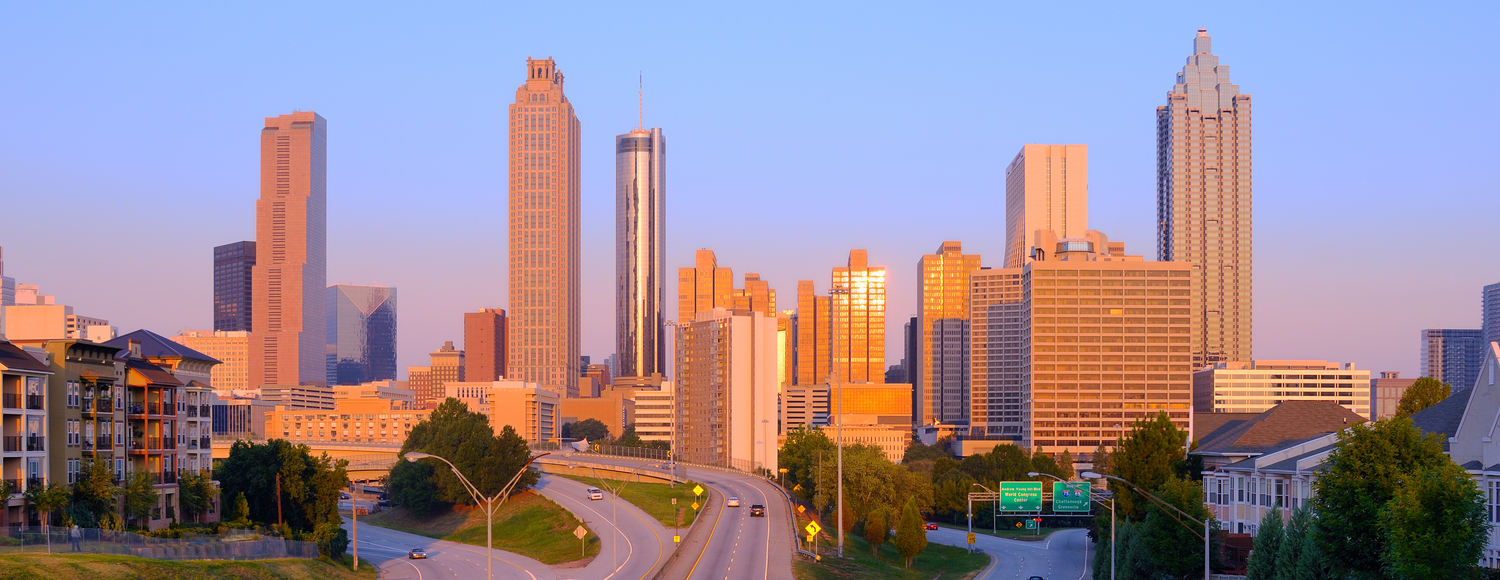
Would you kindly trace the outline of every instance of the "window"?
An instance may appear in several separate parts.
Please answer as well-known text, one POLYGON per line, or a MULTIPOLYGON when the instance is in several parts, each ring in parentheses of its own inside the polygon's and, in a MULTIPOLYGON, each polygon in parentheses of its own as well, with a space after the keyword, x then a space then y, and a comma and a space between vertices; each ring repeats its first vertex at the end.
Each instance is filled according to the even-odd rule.
POLYGON ((1237 486, 1238 490, 1237 501, 1239 503, 1245 503, 1245 480, 1242 476, 1237 478, 1237 486))
POLYGON ((125 429, 124 431, 122 422, 116 420, 114 429, 115 435, 115 445, 118 447, 123 447, 124 443, 125 429))

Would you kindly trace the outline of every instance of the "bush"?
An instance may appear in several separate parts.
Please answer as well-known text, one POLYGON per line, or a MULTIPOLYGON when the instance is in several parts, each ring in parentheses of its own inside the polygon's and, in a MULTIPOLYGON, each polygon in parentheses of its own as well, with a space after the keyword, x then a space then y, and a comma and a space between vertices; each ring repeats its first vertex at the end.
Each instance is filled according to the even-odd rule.
POLYGON ((348 531, 344 529, 334 522, 326 521, 317 525, 312 535, 312 540, 316 543, 320 556, 338 562, 349 546, 348 531))

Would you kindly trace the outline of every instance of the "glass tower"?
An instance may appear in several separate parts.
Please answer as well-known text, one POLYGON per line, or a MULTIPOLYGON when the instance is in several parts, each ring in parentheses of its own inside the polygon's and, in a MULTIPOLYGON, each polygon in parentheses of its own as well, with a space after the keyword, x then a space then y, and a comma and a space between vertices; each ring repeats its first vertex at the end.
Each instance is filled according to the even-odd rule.
POLYGON ((663 334, 665 290, 665 140, 660 127, 649 130, 636 130, 616 137, 616 283, 617 351, 619 368, 614 369, 615 377, 648 377, 665 373, 665 343, 663 334))
POLYGON ((251 313, 252 309, 252 272, 256 257, 256 243, 252 241, 243 241, 214 247, 214 304, 213 331, 252 331, 251 313))
POLYGON ((326 361, 327 385, 356 385, 372 381, 397 379, 397 290, 393 287, 337 284, 327 287, 327 348, 326 361))

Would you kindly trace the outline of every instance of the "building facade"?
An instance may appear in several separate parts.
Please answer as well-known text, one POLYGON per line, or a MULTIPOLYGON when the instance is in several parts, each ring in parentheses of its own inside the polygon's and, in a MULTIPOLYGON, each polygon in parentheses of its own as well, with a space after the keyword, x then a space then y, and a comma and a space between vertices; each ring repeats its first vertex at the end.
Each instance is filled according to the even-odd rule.
POLYGON ((686 461, 748 470, 752 468, 777 469, 776 433, 778 384, 776 372, 777 360, 776 319, 757 312, 741 314, 720 308, 698 313, 697 319, 680 327, 680 346, 677 352, 677 419, 681 452, 686 461))
POLYGON ((665 139, 660 128, 646 130, 642 128, 615 137, 616 165, 616 336, 618 364, 615 375, 622 378, 642 378, 665 375, 666 343, 664 334, 666 234, 665 139))
POLYGON ((675 381, 664 381, 659 390, 641 389, 632 389, 630 392, 635 402, 635 418, 636 434, 644 441, 657 441, 672 442, 675 431, 676 412, 675 407, 675 381))
POLYGON ((253 286, 250 382, 253 388, 263 385, 327 384, 326 359, 326 214, 327 120, 313 112, 307 111, 267 118, 261 134, 260 197, 256 205, 256 263, 252 268, 253 286))
POLYGON ((1022 282, 1023 268, 977 269, 969 275, 970 297, 970 413, 968 433, 970 437, 1019 441, 1028 422, 1029 401, 1023 399, 1021 374, 1022 370, 1023 287, 1022 282))
POLYGON ((51 358, 45 351, 29 352, 9 342, 0 341, 0 400, 0 418, 4 431, 4 445, 0 449, 0 479, 4 479, 11 493, 4 498, 4 519, 0 523, 7 526, 27 522, 30 518, 21 494, 31 487, 45 485, 49 480, 49 466, 45 443, 48 430, 48 385, 56 371, 49 363, 36 357, 51 358))
POLYGON ((381 380, 394 380, 397 375, 397 289, 393 287, 344 284, 338 284, 327 287, 327 313, 326 330, 327 348, 325 361, 326 385, 352 385, 381 380))
POLYGON ((850 252, 847 266, 833 268, 830 296, 830 352, 837 382, 855 383, 866 382, 883 382, 885 369, 885 315, 886 311, 885 292, 886 271, 884 267, 869 267, 866 249, 855 249, 850 252))
POLYGON ((256 259, 256 243, 252 241, 242 241, 214 247, 214 298, 213 331, 250 331, 253 327, 253 269, 256 259))
MULTIPOLYGON (((1034 234, 1037 230, 1051 230, 1064 239, 1082 237, 1088 227, 1088 158, 1086 145, 1055 145, 1027 144, 1006 167, 1006 245, 1005 268, 1020 267, 1033 258, 1034 234)), ((1051 248, 1042 248, 1049 253, 1051 248)))
POLYGON ((798 282, 797 305, 795 331, 795 384, 802 385, 826 384, 830 379, 830 365, 832 358, 830 347, 830 327, 831 303, 828 296, 820 296, 815 293, 815 282, 803 280, 798 282))
POLYGON ((579 312, 580 126, 573 107, 564 94, 564 78, 552 59, 527 59, 527 79, 516 91, 515 102, 509 106, 510 131, 509 230, 509 357, 507 368, 514 379, 538 383, 564 397, 577 395, 579 348, 579 312))
POLYGON ((961 242, 951 241, 942 243, 934 254, 924 255, 918 262, 918 295, 917 333, 920 376, 911 376, 913 387, 913 424, 931 424, 935 423, 968 424, 970 420, 971 359, 970 274, 980 268, 980 256, 976 254, 963 254, 961 242))
POLYGON ((696 320, 697 313, 711 311, 715 308, 732 308, 735 292, 732 269, 725 267, 719 267, 714 252, 708 249, 698 249, 695 254, 695 266, 679 268, 678 289, 679 293, 678 324, 686 324, 696 320))
MULTIPOLYGON (((1485 285, 1482 292, 1482 318, 1483 344, 1500 341, 1500 283, 1485 285)), ((0 327, 1 332, 4 327, 0 327)))
POLYGON ((1230 71, 1211 50, 1211 40, 1205 29, 1199 29, 1194 39, 1193 50, 1167 98, 1167 104, 1157 108, 1157 186, 1158 260, 1196 263, 1205 279, 1198 300, 1204 322, 1200 342, 1206 363, 1252 360, 1252 185, 1251 98, 1230 81, 1230 71))
POLYGON ((1255 360, 1219 362, 1195 371, 1193 377, 1193 400, 1195 413, 1260 413, 1286 401, 1331 401, 1363 417, 1371 417, 1370 390, 1370 371, 1356 369, 1353 363, 1340 363, 1321 360, 1255 360))
POLYGON ((621 437, 625 428, 637 422, 636 402, 634 398, 634 390, 612 390, 601 393, 599 397, 564 399, 559 402, 560 426, 588 419, 594 419, 603 423, 612 437, 621 437))
POLYGON ((230 398, 235 391, 247 391, 252 388, 248 380, 249 358, 249 331, 216 331, 190 330, 181 332, 170 339, 220 362, 211 369, 209 384, 221 398, 230 398))
POLYGON ((1372 378, 1370 395, 1371 409, 1371 420, 1389 419, 1395 415, 1401 399, 1409 387, 1417 380, 1413 378, 1401 378, 1399 371, 1382 371, 1378 378, 1372 378))
POLYGON ((1425 377, 1432 377, 1449 384, 1456 390, 1462 386, 1472 384, 1479 371, 1487 346, 1483 339, 1483 330, 1469 329, 1427 329, 1422 331, 1422 356, 1420 360, 1420 374, 1425 377))
POLYGON ((508 323, 505 309, 495 308, 481 308, 476 312, 465 312, 464 317, 465 374, 467 380, 484 381, 492 381, 506 378, 507 372, 506 365, 508 361, 506 332, 508 323))
POLYGON ((176 469, 180 473, 186 471, 212 470, 212 412, 216 397, 210 384, 212 369, 220 364, 219 360, 159 334, 142 329, 121 336, 105 344, 118 349, 129 349, 141 358, 172 374, 182 386, 176 397, 175 419, 170 431, 175 434, 178 455, 176 469))

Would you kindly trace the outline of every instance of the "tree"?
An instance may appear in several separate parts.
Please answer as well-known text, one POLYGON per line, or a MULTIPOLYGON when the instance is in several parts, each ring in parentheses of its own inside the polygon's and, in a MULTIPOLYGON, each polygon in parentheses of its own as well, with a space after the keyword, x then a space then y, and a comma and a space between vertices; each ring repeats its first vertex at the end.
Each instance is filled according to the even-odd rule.
POLYGON ((158 504, 159 497, 154 488, 154 481, 150 474, 143 470, 132 472, 124 487, 125 511, 127 518, 135 521, 137 526, 142 526, 141 521, 150 518, 158 504))
POLYGON ((973 486, 976 482, 968 473, 956 469, 945 474, 943 478, 932 485, 933 501, 933 513, 949 515, 954 523, 958 523, 959 516, 967 513, 968 505, 968 493, 976 490, 973 486))
POLYGON ((613 443, 618 446, 639 448, 646 447, 646 443, 642 440, 636 432, 633 425, 626 427, 619 438, 613 443))
POLYGON ((113 473, 107 460, 90 461, 78 475, 78 479, 72 490, 72 502, 81 505, 91 513, 95 522, 101 521, 106 514, 115 512, 117 500, 122 489, 115 484, 113 473))
POLYGON ((1056 460, 1059 471, 1056 475, 1066 480, 1072 480, 1075 476, 1074 460, 1069 451, 1065 449, 1056 460))
POLYGON ((818 495, 818 468, 821 457, 832 461, 835 451, 833 443, 821 430, 811 430, 800 428, 788 431, 786 438, 779 451, 779 462, 782 468, 789 469, 785 479, 790 492, 803 502, 812 502, 818 495))
POLYGON ((1314 534, 1321 553, 1341 576, 1355 575, 1379 578, 1385 571, 1385 556, 1391 543, 1387 527, 1378 524, 1387 504, 1396 494, 1403 480, 1423 471, 1436 468, 1451 461, 1444 453, 1436 436, 1422 436, 1409 418, 1394 418, 1370 423, 1356 424, 1339 433, 1337 442, 1325 461, 1322 473, 1314 482, 1314 493, 1308 504, 1318 516, 1314 534))
POLYGON ((249 518, 249 513, 248 502, 244 492, 239 492, 235 497, 233 505, 228 514, 230 524, 237 527, 248 527, 253 524, 249 518))
POLYGON ((1306 530, 1302 539, 1302 545, 1296 565, 1294 580, 1343 580, 1324 557, 1319 545, 1316 532, 1316 523, 1314 522, 1306 530))
POLYGON ((952 440, 952 436, 945 436, 935 441, 934 445, 928 446, 914 438, 907 447, 902 460, 903 465, 925 460, 934 461, 940 458, 952 458, 948 451, 952 440))
MULTIPOLYGON (((1165 412, 1161 412, 1151 419, 1138 419, 1128 434, 1120 438, 1114 452, 1108 456, 1108 473, 1126 480, 1145 490, 1156 489, 1171 479, 1178 470, 1179 462, 1184 460, 1187 434, 1172 423, 1165 412)), ((1145 505, 1147 501, 1126 486, 1112 487, 1116 495, 1116 502, 1121 517, 1139 521, 1146 517, 1145 505)))
POLYGON ((914 499, 908 499, 903 508, 896 532, 895 545, 905 561, 905 567, 910 568, 915 558, 927 547, 927 541, 924 522, 919 513, 914 499))
POLYGON ((876 506, 871 508, 865 519, 864 538, 870 545, 872 549, 872 555, 878 556, 879 547, 886 541, 890 533, 890 523, 887 516, 888 508, 884 506, 876 506))
MULTIPOLYGON (((424 420, 413 427, 401 449, 401 454, 423 452, 449 460, 485 497, 499 493, 530 459, 530 448, 511 425, 504 426, 497 436, 486 415, 471 412, 463 402, 450 397, 441 404, 424 420)), ((435 460, 423 460, 435 463, 430 481, 436 490, 437 501, 470 505, 475 502, 467 489, 447 466, 435 460)), ((518 481, 512 493, 520 493, 539 481, 536 472, 528 469, 518 481)))
POLYGON ((435 470, 431 462, 420 462, 398 461, 391 469, 387 485, 390 499, 396 504, 416 515, 427 515, 448 504, 440 501, 437 496, 437 491, 431 483, 435 470))
POLYGON ((1452 393, 1450 385, 1432 377, 1421 377, 1416 380, 1404 393, 1398 404, 1395 415, 1397 417, 1408 417, 1445 399, 1452 393))
MULTIPOLYGON (((1190 578, 1202 575, 1204 554, 1198 553, 1203 544, 1202 527, 1190 520, 1179 517, 1176 511, 1146 501, 1146 519, 1138 527, 1138 540, 1142 547, 1141 561, 1167 578, 1190 578)), ((1202 484, 1193 481, 1174 477, 1157 487, 1154 493, 1168 504, 1200 522, 1211 517, 1203 502, 1202 484)))
POLYGON ((232 445, 228 456, 220 465, 216 473, 224 496, 233 497, 241 493, 246 496, 250 521, 268 525, 278 521, 278 504, 280 508, 280 519, 290 531, 299 534, 311 533, 317 525, 326 521, 341 523, 338 507, 339 494, 349 483, 346 469, 347 461, 330 459, 325 453, 314 458, 306 445, 294 445, 282 439, 273 439, 261 444, 240 440, 232 445))
POLYGON ((1279 569, 1279 560, 1283 546, 1283 530, 1282 513, 1279 507, 1265 513, 1253 542, 1253 547, 1248 565, 1246 580, 1274 580, 1279 569))
POLYGON ((1414 474, 1403 481, 1381 516, 1381 525, 1388 530, 1390 542, 1383 558, 1386 569, 1398 577, 1418 580, 1456 578, 1473 574, 1475 565, 1484 554, 1490 528, 1483 495, 1473 479, 1459 466, 1450 461, 1414 474))
POLYGON ((1297 580, 1297 568, 1303 554, 1303 549, 1309 528, 1312 522, 1311 515, 1305 506, 1292 509, 1275 559, 1275 573, 1270 577, 1276 580, 1297 580))
POLYGON ((217 493, 210 476, 205 472, 193 472, 189 471, 182 474, 179 478, 179 503, 182 508, 184 518, 191 518, 195 519, 200 515, 206 513, 212 505, 217 493))
POLYGON ((340 523, 336 521, 324 521, 317 524, 310 535, 311 539, 317 546, 320 557, 332 560, 339 560, 347 549, 349 542, 348 531, 342 528, 340 523))
POLYGON ((569 436, 576 439, 584 439, 589 441, 606 440, 610 438, 610 434, 607 426, 597 419, 590 418, 572 423, 569 436))

